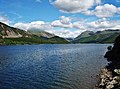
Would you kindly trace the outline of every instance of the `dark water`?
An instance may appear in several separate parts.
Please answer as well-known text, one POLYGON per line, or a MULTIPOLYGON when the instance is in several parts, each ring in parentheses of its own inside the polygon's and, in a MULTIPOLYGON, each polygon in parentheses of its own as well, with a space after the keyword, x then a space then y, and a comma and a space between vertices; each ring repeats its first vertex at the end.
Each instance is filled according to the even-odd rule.
POLYGON ((99 72, 101 68, 102 68, 106 65, 107 61, 103 58, 104 53, 106 52, 106 48, 109 44, 66 44, 64 45, 38 45, 10 46, 0 46, 0 89, 92 89, 92 88, 96 83, 96 76, 99 72))

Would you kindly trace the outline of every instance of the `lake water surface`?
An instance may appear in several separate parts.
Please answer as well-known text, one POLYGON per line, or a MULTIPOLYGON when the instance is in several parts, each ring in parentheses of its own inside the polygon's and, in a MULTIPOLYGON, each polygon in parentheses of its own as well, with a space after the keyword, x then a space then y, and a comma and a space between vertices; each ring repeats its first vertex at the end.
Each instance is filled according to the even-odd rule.
POLYGON ((99 73, 100 69, 104 67, 107 63, 103 56, 107 50, 106 47, 111 44, 60 44, 43 44, 41 45, 32 45, 4 46, 0 46, 0 89, 92 89, 92 88, 96 83, 96 75, 99 73))

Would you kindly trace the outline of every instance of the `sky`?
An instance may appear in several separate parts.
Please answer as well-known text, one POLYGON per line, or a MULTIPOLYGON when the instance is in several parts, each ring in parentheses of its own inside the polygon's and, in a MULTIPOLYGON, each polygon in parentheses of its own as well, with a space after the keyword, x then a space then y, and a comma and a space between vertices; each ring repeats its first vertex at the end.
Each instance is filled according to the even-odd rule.
POLYGON ((14 27, 19 28, 23 30, 35 30, 46 31, 50 33, 52 33, 58 36, 68 38, 72 38, 76 37, 86 30, 91 31, 95 31, 111 29, 120 29, 120 0, 0 0, 0 22, 2 22, 6 24, 14 27))

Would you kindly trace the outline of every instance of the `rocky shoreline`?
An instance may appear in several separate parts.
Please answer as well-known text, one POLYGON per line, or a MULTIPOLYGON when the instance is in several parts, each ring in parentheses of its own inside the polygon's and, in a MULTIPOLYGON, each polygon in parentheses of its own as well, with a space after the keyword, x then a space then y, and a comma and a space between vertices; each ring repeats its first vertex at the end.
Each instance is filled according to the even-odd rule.
POLYGON ((93 88, 96 89, 120 89, 120 34, 116 39, 113 47, 109 46, 108 49, 108 53, 107 51, 104 57, 107 58, 108 63, 109 62, 107 66, 103 69, 101 71, 99 75, 98 74, 99 79, 99 83, 93 88))
POLYGON ((99 75, 99 80, 100 78, 99 84, 98 84, 93 88, 96 89, 120 89, 120 81, 119 80, 120 76, 119 78, 120 73, 120 69, 115 69, 114 72, 106 68, 105 68, 103 69, 102 69, 99 75))

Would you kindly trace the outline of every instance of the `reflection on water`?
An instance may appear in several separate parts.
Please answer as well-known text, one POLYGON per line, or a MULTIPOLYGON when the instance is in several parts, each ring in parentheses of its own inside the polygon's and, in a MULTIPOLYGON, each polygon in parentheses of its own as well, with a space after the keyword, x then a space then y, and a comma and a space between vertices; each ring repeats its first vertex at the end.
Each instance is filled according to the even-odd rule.
POLYGON ((59 45, 55 44, 57 45, 38 45, 10 46, 0 46, 0 89, 91 89, 96 83, 96 76, 99 72, 100 68, 104 67, 105 66, 107 62, 103 57, 104 53, 106 52, 106 48, 109 44, 71 44, 59 45))

